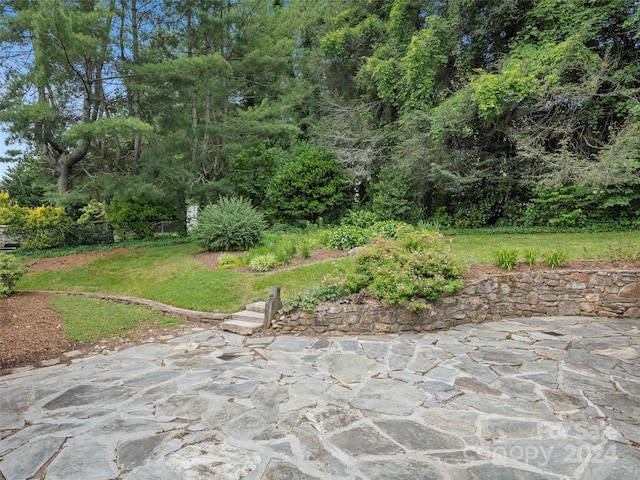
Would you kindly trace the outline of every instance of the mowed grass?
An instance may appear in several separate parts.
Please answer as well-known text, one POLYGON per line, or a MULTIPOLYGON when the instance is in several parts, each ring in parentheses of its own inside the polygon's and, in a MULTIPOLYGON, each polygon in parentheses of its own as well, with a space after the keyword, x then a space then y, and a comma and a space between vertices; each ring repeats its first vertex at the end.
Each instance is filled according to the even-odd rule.
POLYGON ((179 245, 137 249, 113 252, 79 266, 68 269, 28 274, 21 279, 16 288, 22 290, 85 291, 137 296, 189 309, 230 313, 241 309, 248 303, 265 299, 271 286, 277 285, 282 287, 284 300, 317 284, 328 274, 343 270, 351 263, 349 258, 312 264, 264 274, 238 272, 231 270, 212 270, 204 268, 194 256, 201 248, 193 244, 179 245))
POLYGON ((69 341, 78 342, 94 342, 119 336, 131 339, 131 331, 142 327, 148 328, 155 327, 175 327, 184 323, 182 319, 170 316, 138 306, 120 304, 104 300, 63 295, 55 295, 48 305, 58 312, 63 323, 65 336, 69 341))
POLYGON ((566 253, 568 260, 583 260, 606 259, 618 260, 627 253, 640 250, 640 231, 628 232, 570 233, 528 234, 497 234, 483 233, 453 236, 451 240, 453 251, 459 259, 469 263, 493 263, 493 253, 503 247, 523 251, 534 250, 542 254, 559 249, 566 253))
MULTIPOLYGON (((284 301, 321 283, 326 275, 340 276, 352 268, 353 258, 343 258, 266 273, 247 273, 230 270, 206 270, 194 256, 201 248, 193 244, 174 245, 116 251, 71 269, 29 274, 22 278, 16 288, 23 290, 49 290, 98 292, 137 296, 185 308, 206 311, 230 313, 242 309, 245 304, 265 299, 271 286, 281 286, 284 301)), ((627 232, 532 234, 503 234, 477 233, 452 236, 451 242, 454 254, 466 263, 493 263, 493 252, 505 246, 521 250, 536 250, 542 255, 559 248, 566 253, 569 259, 587 259, 610 258, 633 249, 640 252, 640 231, 627 232)))

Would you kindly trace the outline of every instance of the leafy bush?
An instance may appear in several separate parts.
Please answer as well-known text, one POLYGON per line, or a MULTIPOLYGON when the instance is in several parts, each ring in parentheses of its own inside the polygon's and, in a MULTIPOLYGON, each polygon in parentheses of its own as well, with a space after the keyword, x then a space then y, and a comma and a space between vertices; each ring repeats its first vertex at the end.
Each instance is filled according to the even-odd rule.
POLYGON ((0 253, 0 298, 4 298, 11 294, 16 283, 19 279, 28 270, 22 265, 15 258, 10 255, 0 253))
POLYGON ((349 250, 355 247, 364 245, 371 239, 371 235, 368 229, 347 225, 339 227, 332 231, 328 239, 328 246, 333 249, 344 250, 349 250))
POLYGON ((532 189, 533 196, 522 218, 526 226, 549 226, 563 228, 578 228, 599 226, 611 229, 620 227, 637 225, 638 217, 640 213, 640 191, 636 188, 614 187, 598 188, 572 185, 557 188, 549 187, 539 187, 532 189))
POLYGON ((192 230, 191 235, 200 246, 211 251, 228 251, 247 250, 259 243, 263 236, 267 226, 263 215, 254 208, 249 200, 239 197, 222 197, 217 204, 209 206, 201 211, 198 217, 198 226, 192 230))
POLYGON ((71 219, 67 216, 62 208, 50 206, 42 206, 27 210, 28 211, 22 236, 21 246, 25 248, 38 249, 43 249, 57 247, 64 245, 66 232, 70 227, 72 223, 71 219))
POLYGON ((92 199, 89 203, 79 208, 80 216, 75 223, 70 226, 65 235, 65 245, 69 246, 84 245, 109 244, 114 243, 114 234, 113 230, 106 220, 107 208, 106 204, 92 199))
POLYGON ((275 219, 294 224, 303 221, 315 223, 337 220, 344 211, 352 203, 352 190, 349 178, 345 170, 332 155, 322 149, 312 148, 305 151, 283 164, 272 178, 267 188, 266 193, 270 216, 275 219))
POLYGON ((313 288, 307 292, 296 296, 286 303, 282 309, 283 313, 288 314, 300 309, 310 312, 314 311, 317 304, 322 301, 336 301, 350 293, 342 281, 328 277, 323 280, 323 284, 313 288))
POLYGON ((417 230, 414 227, 403 222, 390 220, 384 221, 376 222, 366 228, 349 225, 344 225, 332 230, 327 240, 327 244, 331 249, 349 250, 355 247, 364 245, 380 234, 385 238, 402 238, 408 234, 417 230))
POLYGON ((278 265, 278 261, 275 255, 271 254, 264 255, 259 255, 254 257, 249 261, 249 265, 252 271, 257 272, 266 272, 278 265))
POLYGON ((8 194, 1 194, 0 203, 0 224, 7 225, 8 233, 12 236, 20 238, 21 246, 26 249, 35 249, 35 250, 59 247, 65 244, 65 236, 73 222, 66 214, 63 208, 43 205, 38 207, 28 208, 22 207, 15 203, 10 201, 8 194))
POLYGON ((508 270, 510 270, 517 265, 519 253, 518 250, 506 247, 503 247, 493 252, 494 264, 499 267, 508 270))
POLYGON ((414 227, 404 222, 392 220, 388 220, 375 223, 368 228, 373 237, 382 234, 386 238, 401 238, 405 234, 416 230, 414 227))
POLYGON ((567 256, 566 252, 565 252, 560 249, 556 249, 556 250, 549 252, 545 255, 545 263, 548 267, 552 268, 556 268, 565 266, 567 261, 567 256))
POLYGON ((151 237, 157 222, 170 220, 176 215, 176 205, 160 189, 153 185, 143 184, 129 186, 119 191, 107 207, 106 218, 111 225, 125 235, 132 234, 141 239, 151 237))
POLYGON ((368 228, 381 220, 377 214, 373 212, 368 210, 359 209, 357 210, 350 210, 345 216, 340 219, 340 224, 346 226, 353 226, 361 228, 368 228))
POLYGON ((379 236, 372 245, 359 254, 356 258, 355 273, 345 279, 346 288, 353 293, 366 290, 381 300, 390 303, 411 303, 419 299, 434 300, 445 294, 452 293, 462 288, 463 284, 461 278, 463 267, 451 256, 450 245, 437 236, 424 232, 412 231, 400 239, 390 239, 379 236))

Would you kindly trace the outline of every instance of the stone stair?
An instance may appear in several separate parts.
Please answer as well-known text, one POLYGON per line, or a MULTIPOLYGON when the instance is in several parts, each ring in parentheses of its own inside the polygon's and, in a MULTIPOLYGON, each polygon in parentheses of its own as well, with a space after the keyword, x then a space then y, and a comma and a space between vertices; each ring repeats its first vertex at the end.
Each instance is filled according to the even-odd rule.
POLYGON ((223 330, 243 335, 251 335, 264 328, 265 320, 265 311, 266 305, 264 301, 261 301, 246 305, 245 310, 232 314, 230 319, 224 321, 219 325, 223 330))

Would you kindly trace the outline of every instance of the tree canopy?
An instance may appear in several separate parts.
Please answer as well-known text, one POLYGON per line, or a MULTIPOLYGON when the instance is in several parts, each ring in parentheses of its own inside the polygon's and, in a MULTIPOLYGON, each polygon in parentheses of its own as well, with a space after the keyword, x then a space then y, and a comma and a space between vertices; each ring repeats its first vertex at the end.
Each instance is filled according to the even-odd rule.
POLYGON ((20 163, 0 186, 28 204, 37 204, 27 193, 51 202, 72 192, 88 200, 111 202, 136 191, 166 192, 163 198, 205 204, 226 195, 245 195, 277 221, 331 219, 350 204, 410 220, 433 218, 452 225, 470 227, 501 224, 616 223, 637 227, 640 220, 640 7, 631 0, 448 0, 328 0, 316 3, 303 0, 0 0, 0 124, 14 140, 28 146, 20 163), (287 189, 303 183, 304 162, 313 157, 333 173, 338 163, 342 173, 301 189, 313 202, 285 209, 287 189))

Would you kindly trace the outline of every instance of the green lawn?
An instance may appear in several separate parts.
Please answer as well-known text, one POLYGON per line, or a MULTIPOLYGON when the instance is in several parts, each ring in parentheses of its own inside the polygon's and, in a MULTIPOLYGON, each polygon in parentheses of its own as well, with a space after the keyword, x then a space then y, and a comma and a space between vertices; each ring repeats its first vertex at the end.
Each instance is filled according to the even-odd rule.
POLYGON ((265 299, 271 286, 278 285, 283 287, 284 300, 319 283, 325 275, 345 269, 351 260, 347 258, 261 274, 241 273, 230 270, 206 270, 194 257, 201 249, 193 244, 177 245, 113 252, 72 269, 29 274, 22 278, 16 286, 17 290, 45 290, 98 292, 138 296, 184 308, 229 313, 240 309, 247 303, 265 299))
POLYGON ((522 251, 533 248, 542 254, 559 248, 567 254, 569 260, 584 260, 604 258, 617 259, 613 257, 632 252, 640 253, 640 231, 632 231, 630 232, 571 233, 525 234, 495 234, 485 233, 453 236, 452 243, 454 253, 463 261, 475 263, 493 263, 492 253, 502 247, 514 248, 522 251))
POLYGON ((68 296, 64 295, 56 295, 49 304, 50 307, 59 312, 67 339, 74 342, 96 342, 105 338, 120 336, 131 338, 131 330, 142 327, 174 327, 184 323, 182 319, 165 315, 160 312, 150 310, 140 306, 126 305, 98 299, 68 296))
MULTIPOLYGON (((112 252, 78 267, 66 270, 29 274, 20 280, 16 289, 27 289, 100 292, 137 296, 191 309, 220 312, 233 312, 254 301, 265 299, 271 286, 281 286, 284 301, 320 283, 327 274, 338 275, 350 268, 353 259, 345 258, 266 273, 242 273, 231 270, 206 270, 194 257, 201 249, 192 243, 112 252)), ((608 258, 633 250, 640 253, 640 231, 628 232, 533 234, 509 234, 493 235, 488 233, 456 235, 451 240, 454 253, 465 262, 492 263, 494 251, 502 247, 539 250, 540 254, 559 248, 567 253, 569 259, 585 259, 608 258)))

